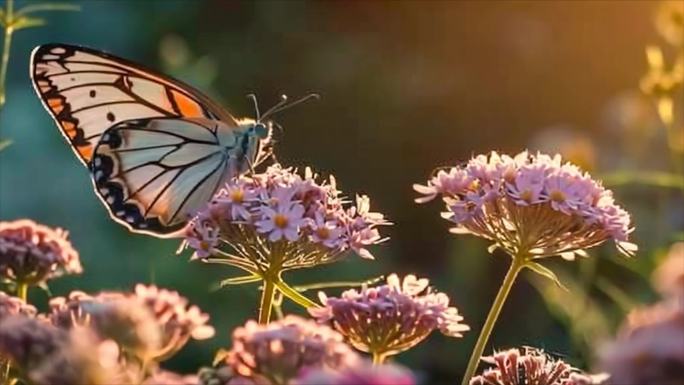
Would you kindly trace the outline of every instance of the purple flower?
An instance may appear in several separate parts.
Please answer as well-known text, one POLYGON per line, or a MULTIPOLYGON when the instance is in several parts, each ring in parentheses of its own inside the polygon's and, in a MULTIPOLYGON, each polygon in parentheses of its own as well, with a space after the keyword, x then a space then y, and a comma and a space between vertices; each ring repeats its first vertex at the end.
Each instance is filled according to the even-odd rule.
POLYGON ((596 385, 602 382, 603 376, 594 376, 586 375, 561 360, 553 358, 539 350, 529 348, 519 349, 513 349, 497 352, 491 356, 483 357, 483 361, 495 367, 487 369, 481 374, 471 379, 470 385, 515 385, 524 384, 547 385, 596 385))
POLYGON ((248 321, 245 326, 236 328, 233 333, 233 345, 224 360, 233 370, 238 375, 259 384, 287 384, 305 371, 316 369, 338 370, 357 364, 360 358, 352 349, 343 342, 343 336, 326 326, 294 316, 288 316, 283 319, 266 325, 261 325, 254 321, 248 321))
POLYGON ((66 274, 80 274, 82 270, 78 252, 72 246, 68 239, 68 233, 58 228, 54 229, 36 223, 30 220, 19 220, 11 222, 0 222, 0 276, 15 282, 34 285, 42 283, 48 280, 66 274))
POLYGON ((343 199, 332 176, 326 181, 321 181, 308 167, 302 176, 293 169, 274 165, 262 173, 249 176, 243 175, 229 181, 216 195, 210 204, 196 215, 187 230, 185 243, 196 252, 193 257, 205 260, 210 256, 254 274, 272 265, 273 259, 277 259, 277 265, 285 269, 304 268, 337 261, 350 249, 365 258, 373 257, 367 248, 383 241, 376 227, 388 224, 380 213, 370 212, 370 202, 367 196, 358 196, 354 205, 343 199))
POLYGON ((492 153, 488 155, 479 155, 469 161, 467 165, 440 172, 437 176, 429 180, 427 186, 415 185, 415 189, 423 196, 415 200, 420 203, 433 199, 436 195, 441 194, 448 211, 441 216, 456 224, 454 233, 470 233, 490 240, 511 255, 527 254, 532 259, 555 255, 571 258, 587 249, 612 239, 620 252, 631 257, 636 251, 637 247, 629 242, 629 235, 633 229, 629 214, 614 202, 611 193, 576 166, 568 163, 563 164, 559 154, 553 157, 543 154, 531 155, 525 151, 513 157, 492 153))
POLYGON ((297 381, 297 385, 400 385, 416 385, 416 380, 410 370, 395 364, 373 365, 365 361, 363 364, 358 365, 340 370, 341 371, 315 370, 304 373, 297 381))
POLYGON ((9 359, 13 367, 24 377, 22 382, 38 385, 81 384, 103 385, 115 383, 120 384, 128 383, 126 373, 118 364, 118 349, 111 342, 100 340, 88 328, 79 328, 69 331, 62 330, 40 320, 23 316, 10 316, 0 321, 0 356, 9 359))
POLYGON ((624 385, 657 384, 670 385, 681 384, 684 373, 684 297, 670 299, 648 308, 636 310, 630 313, 616 340, 603 348, 600 355, 600 368, 610 374, 610 383, 624 385))
POLYGON ((153 357, 158 361, 168 358, 180 350, 190 339, 203 340, 213 337, 215 333, 214 328, 207 324, 209 316, 201 311, 197 306, 190 306, 187 299, 181 296, 177 292, 158 288, 153 285, 148 286, 139 284, 135 288, 134 298, 142 302, 151 312, 161 330, 161 348, 153 357))
POLYGON ((155 357, 160 350, 162 341, 161 329, 149 308, 141 301, 129 295, 116 292, 102 292, 94 296, 78 291, 70 292, 68 297, 55 297, 50 300, 50 312, 47 319, 54 325, 67 330, 83 327, 87 327, 94 331, 102 340, 114 340, 123 352, 139 359, 155 357))
POLYGON ((321 243, 325 246, 332 249, 338 248, 342 242, 341 237, 344 231, 340 226, 338 222, 334 220, 327 220, 322 212, 316 212, 314 215, 314 220, 310 221, 310 227, 312 231, 311 238, 315 243, 321 243))
POLYGON ((370 353, 377 357, 384 357, 397 354, 413 347, 427 337, 433 330, 438 329, 447 336, 460 337, 462 332, 469 330, 468 326, 461 323, 463 319, 455 307, 449 307, 449 298, 443 293, 433 292, 427 279, 419 279, 412 275, 407 276, 401 281, 395 273, 388 277, 387 284, 372 288, 364 287, 359 291, 352 289, 345 291, 340 298, 328 297, 321 291, 320 296, 323 308, 310 308, 309 313, 320 322, 331 322, 336 329, 345 336, 354 347, 362 351, 370 353))
POLYGON ((8 295, 0 291, 0 321, 5 318, 10 316, 17 315, 23 315, 29 317, 33 317, 36 315, 37 311, 35 307, 27 303, 20 298, 8 295))
POLYGON ((275 209, 265 206, 260 208, 261 214, 263 219, 256 222, 257 232, 262 233, 268 233, 268 241, 275 242, 283 238, 291 242, 298 240, 300 227, 307 224, 303 217, 304 209, 302 205, 283 200, 279 200, 275 209))

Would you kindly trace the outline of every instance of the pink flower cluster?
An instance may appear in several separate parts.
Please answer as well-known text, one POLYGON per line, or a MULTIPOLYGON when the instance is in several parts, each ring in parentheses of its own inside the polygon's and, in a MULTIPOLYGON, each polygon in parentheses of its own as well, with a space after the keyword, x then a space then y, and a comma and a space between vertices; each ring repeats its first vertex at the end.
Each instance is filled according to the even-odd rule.
POLYGON ((515 253, 522 248, 536 256, 558 255, 572 257, 574 252, 596 245, 608 239, 613 239, 622 253, 630 255, 636 250, 636 246, 628 242, 629 234, 633 231, 629 214, 615 203, 611 192, 573 164, 562 162, 560 154, 553 157, 543 154, 533 154, 523 152, 513 157, 492 152, 488 155, 477 155, 465 165, 440 171, 424 185, 416 184, 413 188, 423 196, 415 200, 421 204, 441 195, 448 209, 442 216, 458 225, 454 232, 467 232, 493 240, 506 251, 515 253))
POLYGON ((554 359, 543 352, 532 348, 518 349, 513 348, 505 351, 496 352, 492 355, 481 359, 495 367, 486 369, 483 374, 476 376, 470 381, 470 385, 515 385, 524 384, 547 385, 598 385, 604 381, 606 376, 598 375, 586 375, 561 360, 554 359))
POLYGON ((67 239, 67 233, 59 228, 54 229, 38 224, 33 221, 24 219, 11 222, 0 222, 0 276, 13 281, 20 281, 26 284, 38 284, 50 279, 66 274, 78 274, 83 272, 78 253, 67 239))
POLYGON ((351 205, 341 197, 341 193, 336 187, 335 179, 331 176, 328 181, 319 182, 317 177, 308 167, 302 177, 294 169, 273 165, 263 173, 249 176, 244 175, 230 181, 215 196, 205 209, 199 212, 188 229, 186 239, 189 246, 195 250, 196 258, 206 258, 216 253, 223 243, 232 246, 233 252, 245 252, 250 260, 260 258, 257 252, 249 251, 282 242, 298 249, 300 255, 310 255, 318 253, 318 258, 308 259, 302 263, 322 262, 351 249, 364 258, 374 258, 366 247, 383 242, 376 226, 388 224, 381 214, 370 212, 368 196, 357 196, 355 205, 351 205), (246 243, 255 247, 241 247, 246 243))
POLYGON ((174 291, 138 284, 134 293, 103 292, 93 296, 77 291, 72 292, 68 297, 57 297, 50 300, 51 312, 49 318, 54 325, 69 328, 75 326, 88 326, 99 332, 106 338, 114 339, 125 349, 140 351, 148 358, 161 361, 171 356, 181 349, 191 338, 202 340, 210 338, 214 335, 214 328, 207 324, 209 317, 196 306, 189 305, 188 300, 174 291))
POLYGON ((319 385, 323 384, 328 385, 414 385, 417 383, 413 374, 408 370, 395 364, 373 365, 365 361, 363 364, 347 368, 342 369, 338 371, 314 370, 304 374, 297 382, 297 385, 319 385))
POLYGON ((341 335, 330 328, 305 319, 290 315, 281 320, 265 325, 261 325, 254 321, 248 321, 245 326, 236 328, 233 333, 233 346, 225 357, 225 363, 229 365, 237 376, 229 383, 286 384, 306 371, 318 369, 339 370, 359 364, 360 358, 349 346, 344 343, 341 335), (242 382, 238 382, 242 376, 242 382))
POLYGON ((432 291, 428 279, 419 279, 412 275, 406 276, 402 281, 395 273, 388 277, 386 284, 372 288, 364 287, 359 291, 352 289, 345 291, 340 298, 328 297, 321 291, 320 296, 323 308, 309 308, 310 314, 320 322, 331 322, 338 331, 347 337, 350 343, 359 350, 381 356, 397 354, 414 346, 427 337, 433 330, 438 329, 445 335, 453 337, 461 337, 463 332, 469 330, 468 326, 462 323, 463 318, 455 307, 449 307, 449 299, 446 294, 432 291))

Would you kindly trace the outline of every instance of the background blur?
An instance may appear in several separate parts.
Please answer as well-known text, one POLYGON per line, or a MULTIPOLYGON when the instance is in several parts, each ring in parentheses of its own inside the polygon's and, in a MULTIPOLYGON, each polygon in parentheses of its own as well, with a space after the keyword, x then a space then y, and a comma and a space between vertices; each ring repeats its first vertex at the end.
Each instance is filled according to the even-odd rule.
MULTIPOLYGON (((565 293, 529 275, 517 283, 491 339, 492 346, 530 345, 541 347, 582 367, 590 361, 597 341, 612 335, 627 309, 654 300, 648 275, 674 239, 682 239, 684 211, 680 189, 629 182, 631 172, 676 171, 669 157, 664 127, 650 98, 639 89, 640 80, 649 70, 644 52, 646 45, 662 45, 666 61, 672 62, 677 50, 663 39, 655 22, 658 3, 645 1, 523 2, 356 2, 120 1, 80 1, 81 11, 47 14, 48 26, 22 31, 14 37, 8 78, 7 103, 0 119, 0 136, 14 142, 0 153, 0 220, 27 218, 70 230, 73 245, 80 251, 85 274, 53 281, 52 295, 64 295, 76 288, 88 291, 131 288, 136 282, 149 282, 178 290, 210 314, 219 334, 210 342, 192 342, 166 366, 188 372, 210 363, 216 348, 229 345, 229 330, 256 314, 257 294, 256 285, 213 290, 219 279, 236 275, 237 271, 188 262, 188 255, 175 256, 178 242, 131 234, 111 220, 93 192, 87 170, 78 162, 35 95, 28 76, 29 55, 34 46, 49 42, 64 42, 102 49, 172 75, 203 89, 239 117, 255 115, 246 94, 256 93, 263 108, 274 104, 282 92, 294 97, 317 91, 323 98, 288 110, 275 118, 285 129, 278 137, 277 153, 283 164, 299 166, 310 165, 324 173, 334 173, 343 191, 369 193, 375 209, 387 215, 396 225, 383 230, 392 240, 375 250, 376 262, 353 257, 328 267, 289 274, 289 281, 296 284, 335 279, 362 280, 394 271, 429 276, 436 288, 449 294, 474 330, 458 341, 437 334, 397 360, 418 370, 432 383, 459 379, 487 311, 509 263, 505 254, 486 254, 487 243, 470 237, 448 235, 448 223, 439 217, 440 204, 417 206, 411 184, 425 181, 435 167, 461 162, 476 154, 493 150, 516 153, 526 148, 560 151, 598 176, 609 176, 617 197, 635 217, 639 255, 634 261, 622 261, 612 246, 591 250, 591 258, 572 263, 558 259, 548 262, 572 291, 565 293)), ((32 290, 31 300, 44 305, 47 294, 32 290)))

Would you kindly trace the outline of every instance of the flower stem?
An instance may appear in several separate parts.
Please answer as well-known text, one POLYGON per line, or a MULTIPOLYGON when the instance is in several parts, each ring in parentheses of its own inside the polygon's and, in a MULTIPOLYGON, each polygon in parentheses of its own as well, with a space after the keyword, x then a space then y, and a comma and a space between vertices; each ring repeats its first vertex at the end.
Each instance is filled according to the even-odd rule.
POLYGON ((385 361, 387 356, 385 354, 377 352, 373 352, 372 355, 372 361, 374 366, 378 366, 384 364, 385 361))
POLYGON ((258 319, 260 324, 269 324, 271 315, 273 305, 273 301, 275 296, 276 284, 273 279, 269 279, 265 277, 263 281, 263 290, 262 292, 258 319))
POLYGON ((28 289, 29 285, 26 283, 20 281, 16 283, 16 287, 17 297, 21 298, 24 302, 28 302, 28 289))
POLYGON ((12 39, 14 29, 13 0, 7 0, 5 9, 4 32, 4 42, 0 67, 0 109, 4 106, 5 102, 6 82, 6 78, 9 59, 12 39))
POLYGON ((514 283, 516 278, 525 265, 526 258, 523 253, 514 256, 510 267, 497 294, 479 336, 468 363, 467 369, 463 378, 462 385, 468 385, 475 373, 487 343, 497 319, 514 283))
POLYGON ((275 283, 277 285, 278 289, 283 295, 304 308, 319 307, 319 305, 299 292, 299 291, 293 288, 283 281, 279 277, 275 283))

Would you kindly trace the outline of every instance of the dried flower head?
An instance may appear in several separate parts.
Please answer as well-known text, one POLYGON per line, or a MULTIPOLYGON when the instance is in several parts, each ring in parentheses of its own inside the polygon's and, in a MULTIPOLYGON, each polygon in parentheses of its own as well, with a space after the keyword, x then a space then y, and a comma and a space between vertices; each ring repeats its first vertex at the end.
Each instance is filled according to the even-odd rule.
POLYGON ((426 278, 419 279, 412 275, 407 276, 401 281, 395 273, 388 277, 386 284, 370 288, 365 286, 359 291, 352 289, 345 291, 340 298, 328 297, 320 293, 323 308, 309 308, 310 314, 320 322, 331 321, 337 331, 343 334, 354 347, 362 351, 371 353, 378 358, 396 354, 411 348, 426 338, 433 330, 438 329, 447 336, 460 337, 462 332, 469 330, 468 326, 462 323, 463 318, 455 307, 449 307, 449 299, 446 294, 432 291, 426 278))
POLYGON ((20 298, 8 295, 0 291, 0 321, 6 317, 14 315, 24 315, 29 317, 33 317, 36 315, 37 311, 35 307, 27 303, 20 298))
POLYGON ((349 346, 344 343, 342 335, 328 327, 309 320, 290 315, 281 320, 264 325, 249 320, 244 327, 237 327, 233 333, 233 345, 226 358, 225 362, 230 365, 236 374, 258 383, 281 385, 287 384, 304 371, 317 368, 338 370, 357 363, 360 358, 349 346))
POLYGON ((141 301, 150 310, 161 329, 161 348, 154 358, 160 361, 171 356, 180 350, 187 342, 191 338, 198 340, 212 338, 215 332, 213 327, 207 324, 209 316, 201 311, 197 306, 189 306, 186 298, 180 296, 178 292, 160 289, 153 285, 147 286, 138 283, 135 288, 135 298, 141 301))
POLYGON ((655 271, 652 277, 652 282, 654 286, 662 295, 674 297, 680 296, 684 298, 684 242, 678 242, 672 245, 666 257, 655 271))
POLYGON ((511 255, 527 254, 534 258, 558 255, 571 259, 576 254, 583 255, 583 250, 600 244, 609 239, 614 240, 619 251, 626 255, 632 255, 636 250, 636 246, 628 241, 629 234, 633 231, 629 214, 614 202, 611 191, 606 189, 577 167, 569 163, 562 163, 560 156, 551 157, 543 154, 534 155, 524 152, 512 157, 493 152, 489 155, 480 155, 470 160, 466 165, 440 171, 425 185, 414 185, 414 189, 425 196, 415 200, 421 204, 441 195, 448 210, 442 217, 456 223, 453 233, 469 233, 494 241, 495 246, 503 249, 511 255))
POLYGON ((354 366, 337 371, 315 370, 306 373, 297 380, 297 385, 404 385, 416 385, 416 380, 410 370, 395 364, 373 365, 367 362, 363 364, 354 366))
POLYGON ((13 281, 28 284, 38 284, 50 279, 66 274, 81 274, 82 269, 78 253, 67 239, 67 233, 59 228, 53 229, 36 223, 30 220, 19 220, 11 222, 0 222, 0 276, 13 281))
POLYGON ((161 344, 161 330, 153 314, 143 302, 132 296, 116 292, 103 292, 93 296, 79 291, 74 291, 67 297, 56 297, 50 300, 50 310, 49 319, 53 325, 67 329, 75 327, 88 327, 94 330, 103 340, 110 339, 115 341, 123 351, 139 358, 152 358, 158 355, 161 344))
POLYGON ((539 350, 530 348, 518 349, 514 348, 509 350, 496 352, 491 356, 483 357, 483 361, 495 367, 487 369, 481 374, 471 379, 470 385, 517 385, 521 384, 548 385, 589 385, 601 383, 606 377, 601 375, 593 376, 584 374, 561 360, 552 357, 539 350))
POLYGON ((667 301, 645 309, 635 311, 630 314, 617 339, 612 343, 604 348, 601 354, 600 367, 611 375, 611 384, 629 385, 646 384, 670 385, 681 384, 684 377, 684 297, 675 300, 667 301))
POLYGON ((339 260, 347 250, 352 250, 364 258, 373 258, 367 247, 382 242, 377 226, 387 224, 382 215, 369 211, 369 199, 365 196, 357 197, 356 205, 349 205, 341 196, 332 177, 327 181, 319 182, 319 178, 309 169, 301 177, 294 169, 273 165, 263 173, 250 176, 244 175, 230 181, 215 196, 205 209, 197 214, 187 231, 186 242, 195 252, 195 258, 205 259, 215 254, 238 267, 257 273, 265 267, 276 265, 282 270, 310 267, 339 260))
POLYGON ((37 385, 100 384, 127 384, 126 378, 118 366, 118 351, 115 344, 100 340, 86 328, 76 328, 69 332, 55 327, 40 320, 23 316, 10 316, 0 322, 0 356, 8 358, 14 368, 18 369, 29 383, 37 385))

